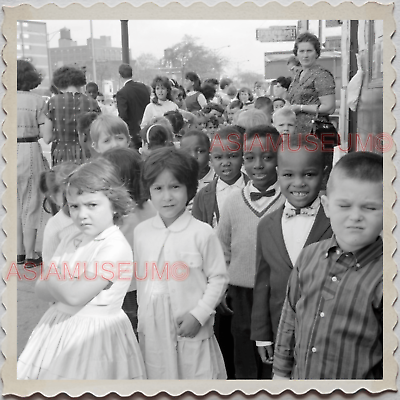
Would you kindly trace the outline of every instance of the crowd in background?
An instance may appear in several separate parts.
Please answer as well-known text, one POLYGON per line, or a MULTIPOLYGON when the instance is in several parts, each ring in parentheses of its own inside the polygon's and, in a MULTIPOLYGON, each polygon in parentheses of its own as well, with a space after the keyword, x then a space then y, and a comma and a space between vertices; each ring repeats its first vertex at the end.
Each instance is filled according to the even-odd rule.
POLYGON ((71 261, 137 261, 140 274, 147 262, 170 265, 179 260, 189 266, 190 274, 178 283, 167 279, 132 279, 132 283, 110 279, 74 280, 63 284, 50 277, 36 284, 37 295, 52 304, 34 331, 18 363, 18 378, 27 379, 272 379, 272 364, 276 378, 315 379, 360 379, 381 377, 382 350, 381 231, 381 197, 376 189, 381 183, 381 156, 344 157, 327 185, 332 168, 332 147, 324 150, 320 138, 314 136, 315 151, 306 151, 315 116, 327 122, 335 109, 335 82, 331 73, 317 64, 321 45, 315 36, 306 32, 298 37, 287 67, 292 77, 277 77, 272 86, 263 81, 254 82, 254 86, 235 88, 230 78, 201 80, 195 72, 187 72, 183 84, 164 76, 155 76, 150 88, 132 79, 133 71, 127 63, 119 66, 122 88, 111 98, 104 98, 95 82, 87 83, 83 71, 66 65, 53 73, 53 96, 47 100, 30 91, 40 84, 40 77, 31 62, 18 60, 18 135, 18 262, 30 269, 42 265, 45 271, 71 261), (345 216, 353 222, 351 234, 341 232, 339 217, 345 212, 333 201, 340 183, 347 207, 360 207, 357 217, 345 216), (370 302, 354 315, 355 294, 352 290, 336 295, 338 279, 351 287, 355 284, 370 302), (299 305, 297 318, 294 311, 304 295, 302 278, 315 288, 307 305, 299 305), (51 167, 46 163, 37 139, 51 144, 51 167), (44 228, 42 253, 35 252, 36 233, 44 228), (372 220, 369 236, 361 233, 364 218, 372 220), (314 269, 324 257, 324 273, 314 269), (298 272, 303 265, 311 271, 305 277, 298 272), (334 340, 329 339, 334 326, 337 330, 334 340))

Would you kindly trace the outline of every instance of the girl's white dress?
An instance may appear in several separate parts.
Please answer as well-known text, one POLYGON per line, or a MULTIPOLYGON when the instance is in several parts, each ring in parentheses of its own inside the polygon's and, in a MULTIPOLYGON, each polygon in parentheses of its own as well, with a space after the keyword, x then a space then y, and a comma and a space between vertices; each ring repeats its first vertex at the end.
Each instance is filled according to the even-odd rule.
POLYGON ((138 225, 134 232, 134 248, 139 310, 138 316, 139 322, 138 329, 139 341, 146 367, 148 379, 227 379, 223 357, 213 331, 215 308, 219 303, 228 283, 227 271, 221 246, 214 232, 210 226, 193 218, 190 213, 186 212, 167 228, 158 215, 138 225), (194 338, 178 337, 179 319, 189 312, 200 322, 201 328, 194 338))
POLYGON ((41 319, 31 336, 17 363, 17 379, 141 379, 146 378, 144 365, 140 350, 129 319, 121 308, 122 303, 132 278, 132 249, 117 226, 111 226, 89 243, 77 249, 74 242, 79 232, 73 231, 64 237, 52 258, 58 268, 61 279, 69 279, 69 275, 73 275, 76 279, 87 279, 83 273, 85 262, 88 270, 104 275, 111 283, 89 302, 83 306, 71 306, 58 302, 51 306, 41 319), (61 267, 65 261, 68 269, 61 267), (105 270, 114 272, 113 277, 105 270), (114 267, 107 263, 113 263, 114 267))

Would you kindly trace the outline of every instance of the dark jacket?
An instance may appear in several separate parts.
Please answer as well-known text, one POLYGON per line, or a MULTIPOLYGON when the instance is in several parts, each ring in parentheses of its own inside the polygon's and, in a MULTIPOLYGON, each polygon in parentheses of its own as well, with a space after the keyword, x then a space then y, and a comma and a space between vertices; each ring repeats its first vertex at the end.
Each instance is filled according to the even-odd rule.
MULTIPOLYGON (((217 202, 216 193, 217 178, 216 178, 197 193, 194 199, 192 211, 192 215, 197 219, 206 223, 213 227, 212 222, 213 224, 214 214, 218 223, 219 221, 220 215, 217 202)), ((246 185, 249 180, 248 176, 246 174, 242 174, 246 185)))
MULTIPOLYGON (((256 266, 256 275, 253 296, 253 303, 251 321, 251 339, 255 341, 274 341, 276 336, 278 326, 282 309, 286 294, 286 288, 293 266, 286 248, 283 236, 281 220, 284 208, 284 205, 274 212, 261 219, 257 229, 256 266)), ((327 218, 321 205, 304 247, 316 242, 330 238, 332 235, 332 231, 329 219, 327 218)))
POLYGON ((141 144, 141 138, 139 137, 140 125, 145 109, 150 100, 150 96, 148 88, 143 83, 131 81, 127 81, 123 88, 118 91, 116 97, 119 116, 128 124, 129 132, 133 142, 136 146, 141 144))

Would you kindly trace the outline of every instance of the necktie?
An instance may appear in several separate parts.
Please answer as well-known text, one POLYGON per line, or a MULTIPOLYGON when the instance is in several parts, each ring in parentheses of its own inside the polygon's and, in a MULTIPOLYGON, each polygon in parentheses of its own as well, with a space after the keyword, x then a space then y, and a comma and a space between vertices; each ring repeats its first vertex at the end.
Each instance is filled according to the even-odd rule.
POLYGON ((275 195, 275 189, 271 189, 266 191, 260 192, 250 192, 250 197, 251 201, 256 201, 262 198, 263 197, 271 197, 275 195))
POLYGON ((298 209, 293 208, 285 207, 284 212, 284 214, 286 218, 290 218, 297 215, 305 215, 310 216, 312 217, 316 215, 316 209, 309 207, 298 209))

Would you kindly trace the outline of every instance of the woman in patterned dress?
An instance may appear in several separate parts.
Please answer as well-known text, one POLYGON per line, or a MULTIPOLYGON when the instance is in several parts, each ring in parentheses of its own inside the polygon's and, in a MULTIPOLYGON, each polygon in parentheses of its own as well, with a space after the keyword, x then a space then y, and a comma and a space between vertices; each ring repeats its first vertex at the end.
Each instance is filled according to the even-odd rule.
POLYGON ((100 108, 97 101, 81 92, 82 87, 86 84, 86 79, 84 73, 80 70, 74 67, 64 66, 55 71, 53 77, 53 83, 62 92, 54 96, 47 102, 45 113, 46 117, 45 126, 46 133, 51 134, 52 149, 51 150, 53 166, 64 161, 72 161, 79 164, 84 162, 87 156, 84 152, 79 142, 77 128, 77 116, 86 112, 101 112, 100 108))
MULTIPOLYGON (((17 60, 17 241, 18 263, 25 262, 27 267, 33 267, 41 263, 41 257, 35 253, 35 246, 37 234, 37 230, 43 227, 48 218, 42 206, 44 198, 39 189, 40 174, 45 171, 46 167, 41 147, 38 141, 42 131, 45 118, 43 111, 45 101, 43 97, 30 91, 38 86, 43 80, 32 64, 25 60, 17 60)), ((45 136, 43 140, 49 140, 45 136)))
POLYGON ((301 64, 301 68, 296 73, 288 91, 288 99, 291 105, 291 109, 297 114, 296 123, 296 133, 310 133, 312 126, 312 122, 318 111, 319 119, 329 120, 328 116, 335 111, 335 83, 334 78, 330 71, 326 70, 316 63, 321 53, 321 46, 318 38, 309 32, 305 32, 297 37, 293 51, 294 55, 297 56, 301 64))

